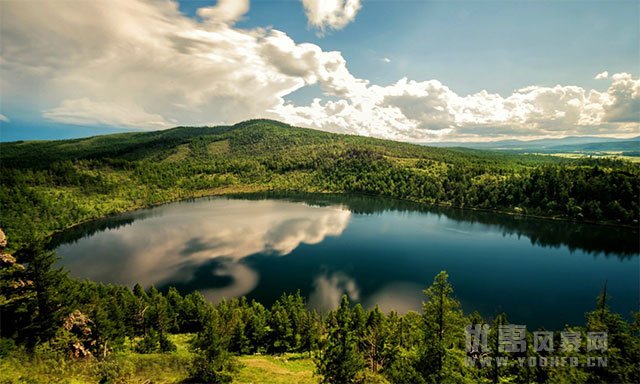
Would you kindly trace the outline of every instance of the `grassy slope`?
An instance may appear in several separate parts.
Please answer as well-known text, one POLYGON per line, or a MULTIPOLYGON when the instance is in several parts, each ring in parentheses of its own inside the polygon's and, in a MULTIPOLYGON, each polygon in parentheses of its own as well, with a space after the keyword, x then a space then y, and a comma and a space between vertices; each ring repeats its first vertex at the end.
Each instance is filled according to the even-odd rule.
MULTIPOLYGON (((189 335, 169 335, 178 348, 176 352, 163 354, 138 354, 128 350, 115 354, 113 364, 109 364, 112 372, 117 372, 115 382, 168 384, 179 382, 187 377, 187 369, 191 355, 188 348, 189 335), (112 367, 116 365, 120 367, 115 371, 112 367)), ((0 359, 0 383, 47 383, 92 384, 98 382, 106 368, 102 368, 96 361, 74 361, 66 359, 57 360, 32 358, 26 358, 22 355, 18 354, 11 357, 0 359)), ((241 368, 234 378, 233 384, 249 384, 253 383, 276 384, 294 383, 305 384, 319 383, 318 377, 314 375, 315 366, 311 358, 304 354, 287 354, 280 356, 262 355, 242 356, 238 358, 241 368)))
POLYGON ((22 141, 7 143, 0 143, 0 160, 4 165, 19 168, 42 168, 50 166, 54 162, 84 159, 115 159, 138 160, 147 159, 170 161, 182 160, 187 157, 207 157, 213 159, 224 156, 245 157, 268 156, 284 150, 293 151, 293 155, 302 156, 321 145, 331 145, 338 149, 351 145, 357 145, 375 148, 394 158, 423 158, 436 160, 443 159, 452 160, 457 157, 463 160, 472 160, 496 165, 513 161, 517 164, 557 163, 559 161, 541 156, 524 156, 497 152, 460 148, 439 148, 352 135, 335 134, 311 129, 293 127, 280 122, 268 120, 253 120, 230 126, 208 127, 179 127, 167 130, 141 133, 124 133, 77 139, 52 141, 22 141), (199 144, 203 143, 210 146, 205 149, 199 144))

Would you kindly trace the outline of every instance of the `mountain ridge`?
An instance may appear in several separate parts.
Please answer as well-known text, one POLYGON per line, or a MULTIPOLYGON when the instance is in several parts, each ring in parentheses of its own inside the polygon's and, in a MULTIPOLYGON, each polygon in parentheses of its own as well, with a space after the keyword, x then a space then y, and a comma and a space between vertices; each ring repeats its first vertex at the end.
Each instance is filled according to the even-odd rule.
POLYGON ((440 147, 458 147, 484 149, 507 150, 540 149, 551 149, 555 147, 566 146, 592 145, 598 143, 640 142, 640 136, 629 138, 598 137, 596 136, 568 136, 561 138, 538 139, 532 140, 521 140, 513 139, 488 142, 457 142, 453 141, 443 142, 437 142, 419 143, 422 145, 440 147))

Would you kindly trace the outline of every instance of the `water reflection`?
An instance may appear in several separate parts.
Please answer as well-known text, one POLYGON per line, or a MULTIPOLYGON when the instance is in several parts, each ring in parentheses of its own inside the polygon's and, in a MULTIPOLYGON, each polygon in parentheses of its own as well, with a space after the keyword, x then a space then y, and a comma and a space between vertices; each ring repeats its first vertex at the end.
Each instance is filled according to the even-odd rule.
POLYGON ((412 310, 420 309, 423 298, 422 291, 425 287, 419 284, 407 282, 393 282, 384 286, 369 296, 365 305, 367 307, 373 307, 377 304, 383 312, 387 312, 394 310, 402 314, 412 310))
POLYGON ((87 237, 79 238, 80 228, 74 229, 75 233, 62 236, 66 240, 77 239, 71 243, 62 244, 57 250, 63 257, 62 264, 74 274, 93 280, 129 285, 139 283, 144 286, 168 284, 202 290, 210 300, 247 294, 255 287, 259 278, 257 273, 242 263, 242 259, 253 254, 286 255, 301 244, 317 244, 326 237, 340 235, 347 226, 352 213, 342 208, 333 206, 320 207, 275 200, 249 201, 227 200, 221 205, 209 200, 200 200, 195 202, 185 202, 158 207, 130 214, 111 223, 93 224, 87 227, 87 237), (101 232, 99 236, 92 236, 98 228, 101 232), (131 224, 135 220, 135 225, 121 225, 121 223, 131 224))
POLYGON ((342 296, 346 294, 351 301, 360 301, 360 294, 359 289, 354 279, 340 272, 330 274, 323 273, 315 278, 313 284, 313 290, 309 296, 309 306, 323 312, 337 307, 340 303, 342 296))
POLYGON ((532 326, 560 327, 567 323, 580 324, 585 312, 593 308, 594 298, 606 279, 613 309, 624 314, 637 308, 640 301, 640 262, 637 229, 620 228, 507 216, 483 212, 430 208, 401 201, 359 196, 262 194, 196 200, 165 205, 93 222, 56 236, 51 243, 62 257, 61 263, 75 276, 108 283, 154 285, 161 289, 174 286, 184 293, 199 290, 211 301, 244 295, 270 306, 283 292, 301 291, 312 307, 322 311, 337 306, 343 293, 368 308, 379 304, 382 309, 403 312, 420 309, 422 291, 439 271, 447 270, 466 311, 477 310, 488 316, 504 309, 513 321, 532 326))
POLYGON ((467 227, 477 231, 483 224, 487 230, 502 232, 504 236, 528 237, 532 245, 554 248, 566 247, 571 251, 581 251, 595 256, 616 257, 621 259, 638 257, 640 249, 640 232, 638 228, 608 226, 558 220, 537 219, 521 216, 515 216, 475 210, 450 208, 423 205, 405 201, 372 196, 331 194, 289 193, 285 194, 271 193, 258 193, 234 196, 241 199, 259 200, 269 198, 283 198, 289 201, 300 202, 322 206, 343 205, 353 213, 360 215, 372 215, 390 211, 401 212, 420 212, 438 215, 463 224, 467 227))

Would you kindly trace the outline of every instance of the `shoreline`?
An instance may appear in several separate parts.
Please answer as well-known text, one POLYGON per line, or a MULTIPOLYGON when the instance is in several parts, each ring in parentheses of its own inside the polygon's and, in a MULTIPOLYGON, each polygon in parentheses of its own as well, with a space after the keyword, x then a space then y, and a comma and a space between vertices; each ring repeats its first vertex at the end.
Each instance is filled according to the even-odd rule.
POLYGON ((523 218, 559 222, 564 222, 576 224, 585 224, 598 226, 624 228, 639 230, 640 226, 634 225, 623 224, 607 221, 600 222, 587 220, 578 220, 555 216, 544 216, 511 212, 502 210, 473 207, 458 207, 447 204, 430 203, 409 199, 403 199, 381 195, 352 192, 318 191, 282 190, 277 190, 258 187, 254 188, 250 185, 239 188, 224 188, 219 190, 203 191, 205 193, 195 193, 191 195, 159 202, 139 205, 135 205, 127 209, 101 216, 92 218, 75 223, 62 229, 56 230, 49 233, 44 236, 45 239, 49 239, 54 236, 87 223, 104 219, 124 214, 168 204, 202 198, 241 195, 248 195, 260 193, 286 194, 287 193, 330 195, 361 196, 380 198, 415 204, 424 207, 442 208, 489 213, 508 216, 515 218, 523 218))

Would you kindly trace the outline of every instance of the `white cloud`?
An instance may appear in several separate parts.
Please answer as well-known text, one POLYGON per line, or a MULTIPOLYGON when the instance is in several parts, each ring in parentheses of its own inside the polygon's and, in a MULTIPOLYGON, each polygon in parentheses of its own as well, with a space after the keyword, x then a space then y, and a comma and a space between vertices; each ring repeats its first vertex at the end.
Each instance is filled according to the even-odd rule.
POLYGON ((383 61, 385 63, 390 63, 391 61, 391 59, 387 57, 385 57, 380 60, 383 61))
MULTIPOLYGON (((227 124, 258 117, 276 118, 292 124, 330 131, 412 141, 424 141, 444 139, 469 140, 517 137, 552 137, 571 135, 631 135, 638 132, 638 112, 640 100, 639 80, 628 73, 606 74, 611 86, 604 92, 570 85, 525 87, 505 96, 484 90, 470 95, 460 95, 438 80, 416 81, 405 78, 386 86, 375 85, 350 73, 346 60, 340 52, 322 50, 318 45, 296 42, 284 32, 272 29, 238 29, 231 24, 246 12, 249 3, 224 1, 200 11, 202 22, 183 16, 173 1, 115 0, 109 2, 6 2, 1 15, 0 33, 3 37, 3 54, 0 60, 0 94, 12 96, 3 99, 3 113, 28 106, 52 120, 79 125, 103 125, 159 129, 177 125, 227 124), (306 106, 284 101, 287 95, 308 85, 319 85, 324 95, 306 106)), ((308 3, 318 20, 334 20, 334 16, 317 16, 339 8, 341 16, 355 18, 359 2, 336 2, 308 3)))
POLYGON ((609 74, 608 71, 604 71, 602 72, 597 74, 594 78, 596 80, 604 79, 608 78, 609 74))
POLYGON ((316 100, 309 106, 295 106, 291 104, 281 104, 274 110, 280 115, 297 124, 330 131, 338 131, 410 141, 437 140, 445 136, 451 139, 476 140, 486 138, 525 137, 556 137, 570 135, 635 134, 638 130, 638 112, 640 108, 640 80, 624 73, 611 76, 612 84, 605 93, 574 86, 562 86, 548 87, 532 86, 517 90, 506 97, 484 91, 462 97, 437 80, 418 82, 404 79, 385 87, 373 85, 362 92, 344 100, 323 102, 316 100))
POLYGON ((151 125, 158 126, 162 121, 188 125, 235 122, 254 117, 280 117, 266 112, 282 102, 282 97, 308 84, 319 83, 325 92, 338 96, 348 96, 351 91, 366 87, 367 82, 353 77, 346 68, 346 62, 339 52, 324 52, 314 44, 296 44, 284 32, 263 29, 241 30, 225 24, 195 21, 180 14, 175 3, 166 1, 149 3, 142 0, 115 0, 111 2, 70 2, 38 4, 31 2, 9 2, 3 9, 0 32, 3 36, 3 58, 0 64, 0 92, 11 95, 15 107, 25 103, 44 106, 46 117, 69 123, 149 127, 147 123, 141 124, 141 117, 146 114, 153 118, 151 125), (109 121, 107 110, 109 105, 120 112, 109 121), (129 118, 124 114, 126 104, 132 114, 129 118), (67 107, 81 107, 81 111, 73 112, 67 107))
POLYGON ((10 120, 6 115, 2 114, 0 114, 0 122, 9 122, 10 120))
POLYGON ((241 17, 249 11, 249 0, 218 0, 216 5, 208 7, 199 8, 196 14, 205 20, 213 22, 218 22, 228 24, 232 24, 239 20, 241 17))
POLYGON ((353 21, 361 7, 360 0, 302 0, 309 23, 311 25, 323 31, 327 29, 339 30, 343 28, 349 23, 353 21))
POLYGON ((604 104, 605 115, 604 120, 608 122, 625 123, 636 123, 640 122, 640 79, 633 79, 632 75, 625 73, 619 73, 612 76, 612 83, 607 92, 607 98, 608 102, 604 104))
POLYGON ((151 114, 146 112, 134 104, 122 104, 107 102, 94 102, 85 97, 80 99, 66 100, 62 102, 61 106, 47 110, 42 113, 44 117, 52 120, 70 124, 83 125, 108 125, 120 127, 127 127, 155 129, 163 129, 173 126, 161 116, 156 114, 151 114))

